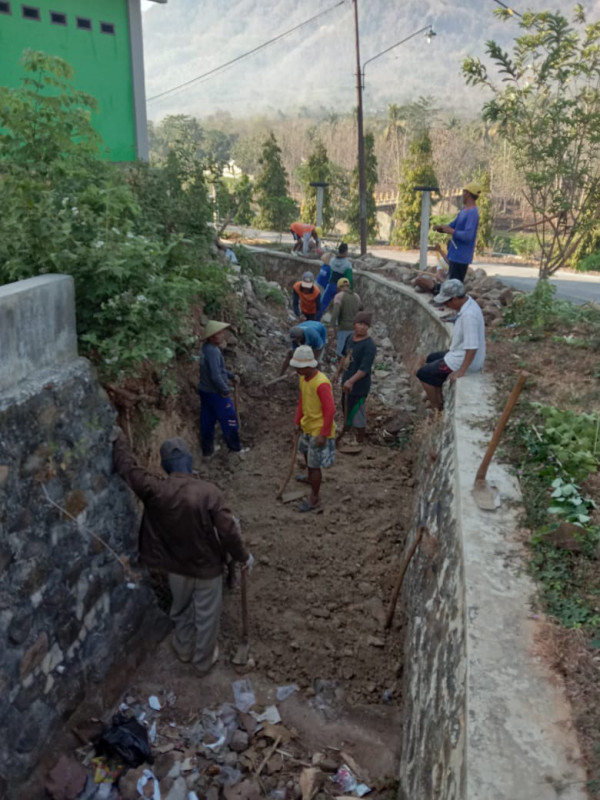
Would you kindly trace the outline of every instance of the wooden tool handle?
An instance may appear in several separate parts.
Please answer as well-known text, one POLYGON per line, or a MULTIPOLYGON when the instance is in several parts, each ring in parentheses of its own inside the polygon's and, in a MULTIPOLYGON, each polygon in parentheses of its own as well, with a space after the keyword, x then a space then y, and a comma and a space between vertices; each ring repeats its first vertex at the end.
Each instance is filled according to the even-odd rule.
POLYGON ((284 481, 281 486, 276 496, 279 499, 282 495, 284 490, 292 475, 294 469, 297 450, 299 439, 300 439, 301 431, 296 431, 293 442, 290 462, 287 474, 284 481))
POLYGON ((237 415, 238 423, 238 431, 241 431, 241 422, 239 400, 239 384, 235 382, 234 387, 234 402, 235 410, 237 415))
POLYGON ((242 567, 241 572, 241 601, 242 623, 242 640, 245 644, 248 640, 248 616, 247 593, 247 569, 242 567))
POLYGON ((509 417, 517 401, 528 376, 525 372, 521 372, 517 381, 507 401, 501 417, 497 424, 492 438, 476 474, 475 481, 476 482, 485 480, 487 470, 498 444, 509 417))
POLYGON ((414 540, 405 554, 395 587, 394 588, 389 608, 384 627, 386 630, 390 628, 392 623, 399 595, 407 568, 421 540, 425 530, 424 526, 419 526, 414 540))

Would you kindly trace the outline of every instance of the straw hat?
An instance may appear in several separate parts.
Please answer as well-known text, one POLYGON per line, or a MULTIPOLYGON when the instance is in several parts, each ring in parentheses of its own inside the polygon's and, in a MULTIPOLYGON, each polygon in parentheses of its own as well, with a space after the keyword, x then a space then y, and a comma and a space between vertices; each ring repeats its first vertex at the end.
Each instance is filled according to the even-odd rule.
POLYGON ((481 184, 477 181, 473 181, 462 188, 472 195, 477 198, 482 192, 481 184))
POLYGON ((205 328, 203 339, 208 339, 217 333, 225 329, 230 327, 230 323, 223 322, 214 320, 209 320, 205 328))

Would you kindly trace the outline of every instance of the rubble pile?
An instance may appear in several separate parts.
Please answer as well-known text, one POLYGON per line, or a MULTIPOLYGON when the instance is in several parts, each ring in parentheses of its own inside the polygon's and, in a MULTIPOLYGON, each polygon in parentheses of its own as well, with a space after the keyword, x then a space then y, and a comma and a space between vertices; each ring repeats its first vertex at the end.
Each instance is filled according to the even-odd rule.
MULTIPOLYGON (((350 796, 361 797, 373 791, 365 782, 367 776, 350 753, 329 746, 314 752, 304 746, 296 730, 283 724, 277 705, 258 706, 250 680, 243 678, 232 683, 232 702, 188 713, 177 707, 177 699, 172 693, 139 701, 131 693, 125 697, 111 725, 101 726, 98 720, 92 720, 87 732, 91 740, 70 756, 63 755, 47 776, 46 791, 53 800, 136 800, 141 797, 156 800, 258 800, 262 797, 278 800, 322 800, 329 797, 350 796)), ((295 684, 277 687, 276 700, 282 704, 299 688, 295 684)))
MULTIPOLYGON (((502 323, 503 310, 511 304, 514 296, 520 292, 503 284, 500 280, 488 276, 484 269, 469 267, 465 280, 465 285, 469 293, 481 307, 486 325, 490 327, 499 327, 502 323)), ((356 265, 361 269, 378 273, 397 281, 412 286, 417 275, 420 271, 417 266, 407 262, 389 261, 368 254, 356 260, 356 265)), ((435 277, 436 273, 436 267, 430 267, 425 271, 435 277)))

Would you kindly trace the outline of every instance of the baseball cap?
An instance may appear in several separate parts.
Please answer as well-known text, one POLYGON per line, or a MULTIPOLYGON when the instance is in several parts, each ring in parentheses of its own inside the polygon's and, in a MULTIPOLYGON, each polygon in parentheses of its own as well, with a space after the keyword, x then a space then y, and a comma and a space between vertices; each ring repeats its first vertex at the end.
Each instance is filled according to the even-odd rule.
POLYGON ((313 287, 314 281, 314 273, 308 271, 303 274, 301 284, 302 288, 306 288, 309 289, 313 287))
POLYGON ((433 298, 434 303, 441 305, 454 298, 464 297, 466 294, 466 289, 462 281, 455 279, 451 279, 446 281, 441 285, 439 293, 433 298))
POLYGON ((481 194, 482 190, 481 184, 477 181, 472 181, 462 188, 477 198, 481 194))
POLYGON ((337 282, 337 288, 340 289, 344 286, 349 286, 350 282, 348 278, 344 277, 341 277, 337 282))

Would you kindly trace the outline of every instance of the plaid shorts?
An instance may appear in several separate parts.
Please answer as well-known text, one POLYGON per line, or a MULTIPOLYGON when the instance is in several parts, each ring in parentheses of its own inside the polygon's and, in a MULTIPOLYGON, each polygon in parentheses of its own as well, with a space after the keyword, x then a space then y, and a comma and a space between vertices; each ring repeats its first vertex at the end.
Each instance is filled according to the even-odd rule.
POLYGON ((327 468, 333 466, 335 459, 335 438, 328 438, 324 446, 320 448, 316 446, 316 437, 306 433, 302 433, 298 445, 298 453, 307 455, 307 461, 308 467, 312 469, 327 468))

